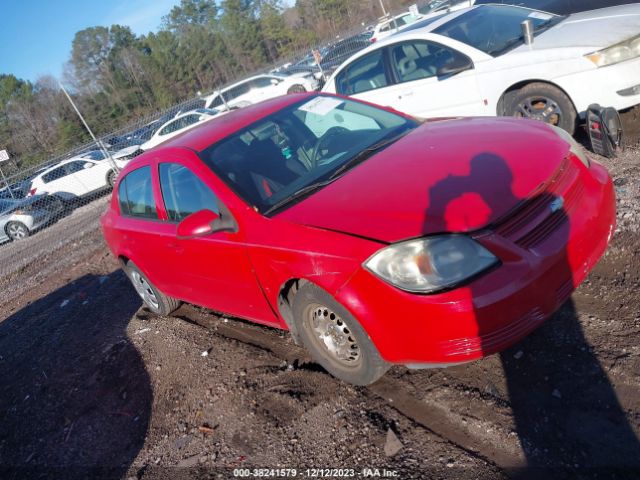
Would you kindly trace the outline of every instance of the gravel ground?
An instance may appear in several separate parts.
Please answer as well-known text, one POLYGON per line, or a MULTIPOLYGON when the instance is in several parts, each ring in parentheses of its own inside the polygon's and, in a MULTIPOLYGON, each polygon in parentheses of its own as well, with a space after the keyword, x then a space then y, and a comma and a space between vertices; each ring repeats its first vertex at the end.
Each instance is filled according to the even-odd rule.
POLYGON ((342 468, 360 478, 370 468, 395 472, 397 478, 640 478, 640 295, 640 151, 630 148, 616 159, 602 159, 614 177, 618 199, 618 228, 608 252, 568 303, 538 330, 510 350, 466 365, 445 369, 412 371, 396 366, 381 381, 368 388, 352 387, 333 379, 295 347, 286 333, 218 316, 191 306, 183 306, 173 317, 150 316, 107 251, 97 227, 97 213, 104 208, 105 198, 83 207, 24 243, 0 246, 2 272, 0 306, 0 412, 2 419, 0 442, 0 477, 5 478, 233 478, 235 469, 296 468, 298 478, 341 478, 334 472, 305 470, 309 468, 342 468), (39 254, 43 245, 50 245, 46 255, 39 254))

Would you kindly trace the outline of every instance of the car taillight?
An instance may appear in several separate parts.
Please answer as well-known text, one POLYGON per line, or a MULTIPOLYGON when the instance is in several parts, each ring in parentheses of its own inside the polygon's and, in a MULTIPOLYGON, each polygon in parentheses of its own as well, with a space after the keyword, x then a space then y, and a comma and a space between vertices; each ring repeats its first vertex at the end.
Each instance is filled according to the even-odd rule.
POLYGON ((35 194, 37 190, 37 188, 32 188, 29 192, 29 196, 31 196, 35 195, 35 194))
POLYGON ((375 41, 377 40, 375 37, 370 39, 371 43, 377 42, 375 41))

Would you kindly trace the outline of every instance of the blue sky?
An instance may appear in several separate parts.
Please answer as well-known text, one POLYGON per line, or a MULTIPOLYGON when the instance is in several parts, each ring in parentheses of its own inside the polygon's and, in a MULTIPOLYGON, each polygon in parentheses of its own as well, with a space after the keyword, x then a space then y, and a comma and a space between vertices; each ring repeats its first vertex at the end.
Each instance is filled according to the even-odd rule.
POLYGON ((107 26, 114 24, 128 25, 137 34, 145 34, 158 28, 162 19, 180 0, 0 0, 0 73, 11 73, 20 78, 35 81, 39 75, 51 74, 57 77, 61 75, 63 64, 69 59, 72 41, 76 32, 87 27, 102 25, 107 26))

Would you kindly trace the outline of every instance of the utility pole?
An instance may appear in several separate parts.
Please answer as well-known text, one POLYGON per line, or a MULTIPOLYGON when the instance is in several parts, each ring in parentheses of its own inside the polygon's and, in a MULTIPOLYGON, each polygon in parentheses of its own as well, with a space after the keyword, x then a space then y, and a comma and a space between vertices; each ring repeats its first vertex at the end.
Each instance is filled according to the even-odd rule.
POLYGON ((384 18, 385 17, 388 15, 388 11, 387 11, 383 2, 383 0, 379 0, 380 6, 382 10, 384 18))
POLYGON ((95 142, 98 147, 102 151, 105 156, 110 162, 115 172, 119 174, 119 169, 117 165, 109 152, 104 145, 102 141, 97 139, 83 117, 79 110, 70 96, 64 87, 61 82, 58 82, 61 89, 64 93, 88 132, 95 142))

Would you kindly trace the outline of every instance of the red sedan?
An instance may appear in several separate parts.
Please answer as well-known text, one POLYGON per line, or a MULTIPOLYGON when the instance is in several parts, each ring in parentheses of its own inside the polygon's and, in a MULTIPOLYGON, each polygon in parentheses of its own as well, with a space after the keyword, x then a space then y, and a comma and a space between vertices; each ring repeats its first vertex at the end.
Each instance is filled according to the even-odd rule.
POLYGON ((342 97, 298 93, 257 104, 215 119, 136 158, 120 173, 110 206, 101 219, 105 238, 147 306, 159 315, 168 315, 183 301, 286 330, 331 374, 353 384, 368 384, 379 378, 392 363, 413 367, 442 366, 474 360, 508 347, 532 331, 570 296, 606 249, 615 226, 615 200, 610 176, 600 164, 588 158, 565 132, 539 122, 499 118, 466 118, 421 122, 397 112, 342 97))

